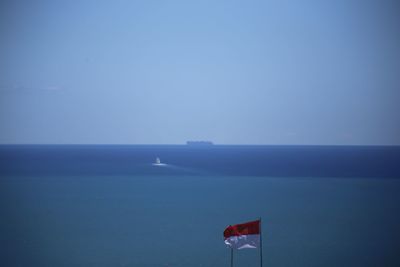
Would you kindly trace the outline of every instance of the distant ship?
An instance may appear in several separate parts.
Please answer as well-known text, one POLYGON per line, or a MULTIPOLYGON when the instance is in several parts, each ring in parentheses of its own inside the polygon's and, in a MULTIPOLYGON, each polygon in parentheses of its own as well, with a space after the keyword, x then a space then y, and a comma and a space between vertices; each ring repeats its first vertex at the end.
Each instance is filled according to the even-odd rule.
POLYGON ((187 143, 186 144, 190 146, 209 146, 214 144, 210 141, 187 141, 187 143))
POLYGON ((159 157, 157 157, 155 161, 152 165, 155 166, 165 166, 166 164, 165 163, 161 163, 161 161, 159 157))

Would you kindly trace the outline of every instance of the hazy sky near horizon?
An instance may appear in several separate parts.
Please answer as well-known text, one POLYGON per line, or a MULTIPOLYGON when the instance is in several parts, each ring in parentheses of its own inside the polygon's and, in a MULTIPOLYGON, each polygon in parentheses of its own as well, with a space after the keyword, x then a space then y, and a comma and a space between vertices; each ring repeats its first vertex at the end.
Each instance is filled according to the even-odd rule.
POLYGON ((0 0, 0 143, 48 143, 177 144, 192 140, 210 140, 220 144, 333 144, 400 145, 400 5, 398 1, 375 0, 297 1, 283 0, 261 1, 47 1, 11 1, 0 0))

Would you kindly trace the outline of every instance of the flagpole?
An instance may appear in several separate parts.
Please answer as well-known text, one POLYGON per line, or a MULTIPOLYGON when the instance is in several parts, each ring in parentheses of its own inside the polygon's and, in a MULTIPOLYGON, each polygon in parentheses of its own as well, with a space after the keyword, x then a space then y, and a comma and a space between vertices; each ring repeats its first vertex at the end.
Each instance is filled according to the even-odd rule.
POLYGON ((233 267, 233 248, 231 248, 231 267, 233 267))
POLYGON ((264 266, 263 265, 262 250, 262 224, 261 217, 259 218, 260 222, 260 267, 264 266))

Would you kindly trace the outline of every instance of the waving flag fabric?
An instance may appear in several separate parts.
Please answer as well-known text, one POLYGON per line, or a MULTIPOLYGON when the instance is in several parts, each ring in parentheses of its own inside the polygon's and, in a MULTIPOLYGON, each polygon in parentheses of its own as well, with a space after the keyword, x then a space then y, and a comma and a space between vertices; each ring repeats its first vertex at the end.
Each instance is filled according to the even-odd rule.
POLYGON ((253 221, 241 224, 233 225, 234 226, 229 226, 224 230, 224 234, 225 244, 234 249, 254 248, 258 248, 260 245, 260 220, 256 220, 258 221, 253 221))

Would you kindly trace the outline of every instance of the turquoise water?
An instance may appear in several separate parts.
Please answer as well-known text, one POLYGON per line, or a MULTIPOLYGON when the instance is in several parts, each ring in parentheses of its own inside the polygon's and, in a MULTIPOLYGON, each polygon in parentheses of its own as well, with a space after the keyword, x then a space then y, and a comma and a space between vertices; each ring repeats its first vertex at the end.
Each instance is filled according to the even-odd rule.
MULTIPOLYGON (((223 231, 227 225, 241 223, 262 217, 264 266, 400 266, 400 151, 400 147, 277 146, 91 146, 12 145, 0 147, 0 266, 50 266, 208 266, 230 266, 230 252, 223 243, 223 231), (159 156, 166 166, 158 167, 151 164, 159 156)), ((259 250, 235 251, 234 260, 235 266, 259 266, 259 250)))
MULTIPOLYGON (((224 245, 222 233, 227 224, 240 223, 262 217, 264 266, 400 266, 400 180, 375 178, 322 178, 205 175, 82 175, 11 176, 3 175, 0 179, 0 235, 1 241, 0 266, 210 266, 230 266, 230 251, 224 245)), ((242 250, 235 252, 235 266, 259 266, 259 250, 242 250)))

